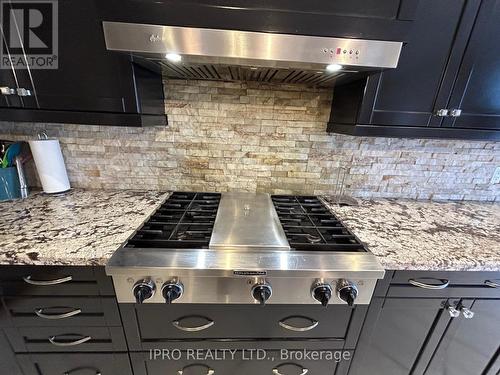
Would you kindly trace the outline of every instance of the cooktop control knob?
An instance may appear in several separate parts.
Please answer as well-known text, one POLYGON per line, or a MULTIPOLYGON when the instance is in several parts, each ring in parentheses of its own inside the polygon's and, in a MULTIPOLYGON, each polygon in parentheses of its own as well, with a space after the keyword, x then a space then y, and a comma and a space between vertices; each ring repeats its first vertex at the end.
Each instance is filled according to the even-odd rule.
POLYGON ((179 299, 182 295, 184 291, 184 289, 183 284, 177 281, 171 281, 163 284, 162 289, 162 294, 165 299, 166 304, 170 304, 175 300, 179 299))
POLYGON ((320 302, 325 308, 328 304, 333 294, 332 288, 329 284, 318 282, 313 285, 312 290, 312 294, 313 298, 320 302))
POLYGON ((353 306, 354 302, 358 295, 358 290, 355 284, 347 280, 343 279, 340 279, 337 285, 337 294, 339 298, 345 302, 350 306, 353 306))
POLYGON ((271 296, 272 294, 272 287, 267 283, 259 283, 261 284, 257 284, 252 287, 252 295, 254 299, 260 303, 260 305, 264 305, 271 296))
POLYGON ((154 295, 155 291, 155 286, 154 282, 150 279, 142 279, 134 284, 133 290, 133 294, 136 300, 136 303, 141 304, 146 300, 150 298, 154 295))

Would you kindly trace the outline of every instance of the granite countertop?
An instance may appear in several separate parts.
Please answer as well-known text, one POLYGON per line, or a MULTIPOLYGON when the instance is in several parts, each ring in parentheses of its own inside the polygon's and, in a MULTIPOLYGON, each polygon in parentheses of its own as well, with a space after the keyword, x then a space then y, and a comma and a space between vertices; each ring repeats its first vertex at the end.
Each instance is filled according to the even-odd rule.
POLYGON ((377 256, 383 267, 389 270, 443 270, 500 271, 500 204, 464 202, 437 202, 385 199, 370 201, 360 201, 359 206, 339 207, 333 204, 329 207, 352 231, 362 241, 367 244, 370 251, 377 256))
MULTIPOLYGON (((104 265, 113 253, 165 199, 168 193, 151 192, 89 190, 75 189, 61 196, 53 196, 37 193, 24 200, 0 202, 0 264, 81 265, 104 265)), ((387 199, 371 201, 361 201, 359 206, 339 207, 331 203, 330 208, 368 247, 379 259, 382 265, 389 270, 465 270, 500 271, 500 205, 494 204, 465 202, 461 203, 444 203, 387 199)))
POLYGON ((113 253, 154 210, 166 197, 167 193, 151 192, 87 190, 74 189, 67 193, 57 196, 35 193, 25 200, 5 201, 0 203, 0 264, 78 265, 104 265, 113 253))

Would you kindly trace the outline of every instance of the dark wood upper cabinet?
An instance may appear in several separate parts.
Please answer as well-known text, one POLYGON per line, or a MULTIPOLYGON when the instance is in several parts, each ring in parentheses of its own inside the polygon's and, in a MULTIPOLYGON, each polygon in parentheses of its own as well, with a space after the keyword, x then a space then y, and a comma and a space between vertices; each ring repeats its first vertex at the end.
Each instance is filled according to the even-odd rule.
POLYGON ((459 72, 449 101, 448 108, 461 110, 460 116, 445 118, 443 126, 457 128, 495 129, 500 131, 500 43, 498 39, 500 32, 500 0, 483 0, 467 48, 463 57, 459 72))
POLYGON ((228 29, 280 33, 374 39, 400 41, 405 38, 413 20, 416 7, 419 0, 368 0, 334 1, 312 0, 306 2, 302 0, 189 0, 185 1, 171 0, 156 1, 152 0, 109 0, 100 2, 99 6, 102 10, 105 20, 111 21, 180 26, 228 29))
POLYGON ((157 68, 146 66, 139 61, 133 61, 129 55, 106 50, 101 20, 94 1, 66 0, 58 2, 58 49, 56 69, 35 69, 17 68, 12 72, 2 70, 2 86, 9 84, 9 74, 14 74, 19 86, 30 91, 32 95, 21 97, 15 95, 11 97, 2 96, 1 106, 10 108, 0 112, 3 119, 18 121, 66 122, 90 124, 134 126, 153 125, 166 125, 161 71, 157 68), (14 98, 21 102, 16 106, 10 104, 14 98))
POLYGON ((347 134, 375 136, 431 138, 500 139, 500 116, 500 77, 496 66, 500 61, 500 50, 490 44, 497 42, 491 39, 491 35, 497 35, 500 31, 497 20, 500 15, 500 1, 476 0, 444 0, 440 1, 420 0, 408 40, 403 48, 398 68, 356 80, 339 84, 335 87, 328 131, 347 134), (452 109, 461 109, 461 115, 455 118, 460 112, 452 109))

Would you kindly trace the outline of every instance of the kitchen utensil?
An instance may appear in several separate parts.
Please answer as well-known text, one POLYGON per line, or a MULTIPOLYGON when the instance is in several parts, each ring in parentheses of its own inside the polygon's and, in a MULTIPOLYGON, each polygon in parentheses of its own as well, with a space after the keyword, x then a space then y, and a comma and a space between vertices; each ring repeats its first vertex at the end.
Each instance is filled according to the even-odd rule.
POLYGON ((2 161, 1 166, 2 168, 6 168, 10 166, 13 166, 14 162, 14 158, 20 154, 21 150, 21 144, 20 142, 16 142, 9 146, 6 151, 2 161))
POLYGON ((20 185, 20 190, 21 198, 27 198, 28 194, 28 185, 27 183, 23 165, 23 156, 19 155, 15 157, 15 165, 17 169, 18 176, 20 185))

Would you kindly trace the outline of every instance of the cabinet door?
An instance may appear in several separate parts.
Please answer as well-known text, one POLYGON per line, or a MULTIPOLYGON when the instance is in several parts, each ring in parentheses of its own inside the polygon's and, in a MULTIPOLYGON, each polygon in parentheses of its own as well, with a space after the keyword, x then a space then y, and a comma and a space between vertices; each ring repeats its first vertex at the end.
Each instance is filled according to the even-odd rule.
MULTIPOLYGON (((4 62, 10 59, 10 50, 3 27, 3 23, 0 19, 0 42, 2 61, 2 65, 0 68, 0 85, 1 89, 0 98, 0 107, 20 107, 23 105, 22 100, 17 94, 18 82, 18 78, 15 69, 11 66, 4 66, 4 62)), ((7 2, 2 2, 0 4, 3 8, 2 13, 3 15, 11 5, 7 2)))
POLYGON ((120 354, 102 353, 65 353, 63 354, 33 354, 17 355, 16 358, 23 371, 23 375, 93 375, 100 374, 105 375, 109 374, 132 375, 130 363, 127 353, 120 354))
POLYGON ((460 68, 459 74, 453 90, 448 108, 462 109, 461 115, 457 117, 446 118, 444 125, 448 127, 463 128, 492 129, 500 130, 500 71, 499 67, 500 55, 500 42, 499 38, 500 32, 500 0, 484 0, 482 4, 460 68))
POLYGON ((102 27, 93 1, 64 0, 58 2, 58 44, 57 69, 31 69, 31 76, 37 101, 36 106, 31 107, 46 110, 78 111, 91 112, 109 112, 120 113, 137 111, 135 100, 131 64, 127 56, 106 50, 102 27))
POLYGON ((463 305, 475 313, 471 319, 467 319, 462 315, 452 320, 447 329, 432 359, 425 372, 426 375, 436 375, 447 374, 462 375, 497 374, 500 369, 500 363, 498 359, 498 352, 500 348, 500 300, 493 300, 479 299, 474 301, 470 300, 461 301, 463 305))
POLYGON ((411 373, 420 356, 420 352, 424 348, 429 336, 436 330, 435 325, 443 315, 446 301, 441 299, 399 298, 373 298, 349 372, 350 375, 364 375, 368 374, 377 375, 407 375, 411 373))
POLYGON ((438 95, 446 70, 457 32, 465 17, 473 18, 477 1, 468 3, 464 0, 420 0, 416 15, 407 44, 403 48, 397 69, 388 70, 368 78, 367 88, 358 122, 364 124, 399 126, 440 126, 442 118, 434 115, 437 109, 445 108, 447 98, 442 99, 438 95))

